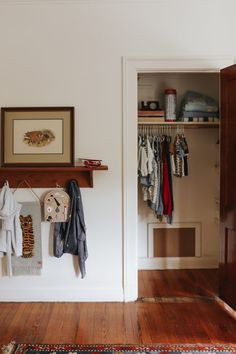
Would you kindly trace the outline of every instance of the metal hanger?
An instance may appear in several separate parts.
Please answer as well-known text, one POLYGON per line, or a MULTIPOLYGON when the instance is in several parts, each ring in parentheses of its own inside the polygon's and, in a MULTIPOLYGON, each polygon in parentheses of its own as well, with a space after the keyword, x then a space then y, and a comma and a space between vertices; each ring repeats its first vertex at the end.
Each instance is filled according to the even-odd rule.
POLYGON ((26 179, 23 179, 23 180, 19 182, 16 188, 13 192, 13 194, 21 187, 23 186, 21 185, 26 185, 26 186, 29 190, 39 203, 41 203, 41 201, 38 195, 35 193, 30 184, 26 179))

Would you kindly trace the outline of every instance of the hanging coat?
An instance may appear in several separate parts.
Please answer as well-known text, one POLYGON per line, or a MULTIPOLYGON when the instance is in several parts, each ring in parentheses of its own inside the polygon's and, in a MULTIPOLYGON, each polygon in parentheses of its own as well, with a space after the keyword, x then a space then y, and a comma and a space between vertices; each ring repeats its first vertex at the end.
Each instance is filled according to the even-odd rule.
POLYGON ((22 233, 19 216, 21 208, 21 204, 18 203, 15 198, 9 187, 8 182, 6 182, 3 187, 0 193, 0 256, 7 255, 7 267, 8 275, 12 275, 12 270, 11 255, 14 255, 18 257, 22 255, 22 233))
POLYGON ((78 255, 78 261, 82 278, 86 275, 85 266, 85 262, 88 256, 87 246, 86 239, 86 228, 84 219, 84 215, 82 202, 80 189, 78 184, 76 180, 71 180, 68 185, 66 191, 70 198, 70 213, 69 218, 67 222, 61 222, 55 223, 54 230, 54 257, 61 257, 65 253, 69 253, 73 255, 78 255))

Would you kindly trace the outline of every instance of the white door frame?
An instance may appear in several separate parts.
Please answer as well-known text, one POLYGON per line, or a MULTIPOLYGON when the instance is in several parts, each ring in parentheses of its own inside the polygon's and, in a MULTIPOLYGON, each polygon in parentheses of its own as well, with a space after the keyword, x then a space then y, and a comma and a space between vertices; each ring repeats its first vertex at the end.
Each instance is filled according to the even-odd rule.
POLYGON ((167 58, 161 57, 155 58, 151 57, 147 58, 139 57, 124 57, 123 60, 123 281, 124 301, 135 301, 138 296, 138 260, 137 219, 137 77, 138 73, 171 72, 219 72, 220 69, 234 64, 234 59, 227 57, 191 58, 167 58))

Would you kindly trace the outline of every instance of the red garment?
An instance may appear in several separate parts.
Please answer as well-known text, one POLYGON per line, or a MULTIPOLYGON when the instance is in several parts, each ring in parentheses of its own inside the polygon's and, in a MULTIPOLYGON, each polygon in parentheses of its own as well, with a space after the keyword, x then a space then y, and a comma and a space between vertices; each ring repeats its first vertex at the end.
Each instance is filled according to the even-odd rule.
POLYGON ((172 202, 170 186, 169 179, 168 166, 167 161, 164 161, 163 168, 163 214, 166 215, 171 216, 172 214, 172 202))

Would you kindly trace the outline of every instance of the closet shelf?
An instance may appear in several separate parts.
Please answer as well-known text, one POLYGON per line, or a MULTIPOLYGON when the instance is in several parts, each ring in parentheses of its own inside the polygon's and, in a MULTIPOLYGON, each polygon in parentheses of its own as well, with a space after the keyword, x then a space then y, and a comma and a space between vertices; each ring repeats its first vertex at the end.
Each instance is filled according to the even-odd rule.
POLYGON ((185 129, 189 129, 208 128, 219 128, 220 123, 218 122, 177 122, 148 122, 148 119, 147 122, 138 122, 138 125, 154 125, 159 126, 182 127, 185 129))
POLYGON ((94 167, 77 166, 67 167, 4 167, 0 168, 0 187, 4 184, 6 180, 9 182, 10 187, 15 188, 23 181, 26 180, 32 188, 46 188, 65 187, 68 181, 72 179, 76 179, 81 187, 89 188, 93 188, 93 171, 101 171, 108 170, 108 166, 104 165, 100 165, 102 166, 94 167))

